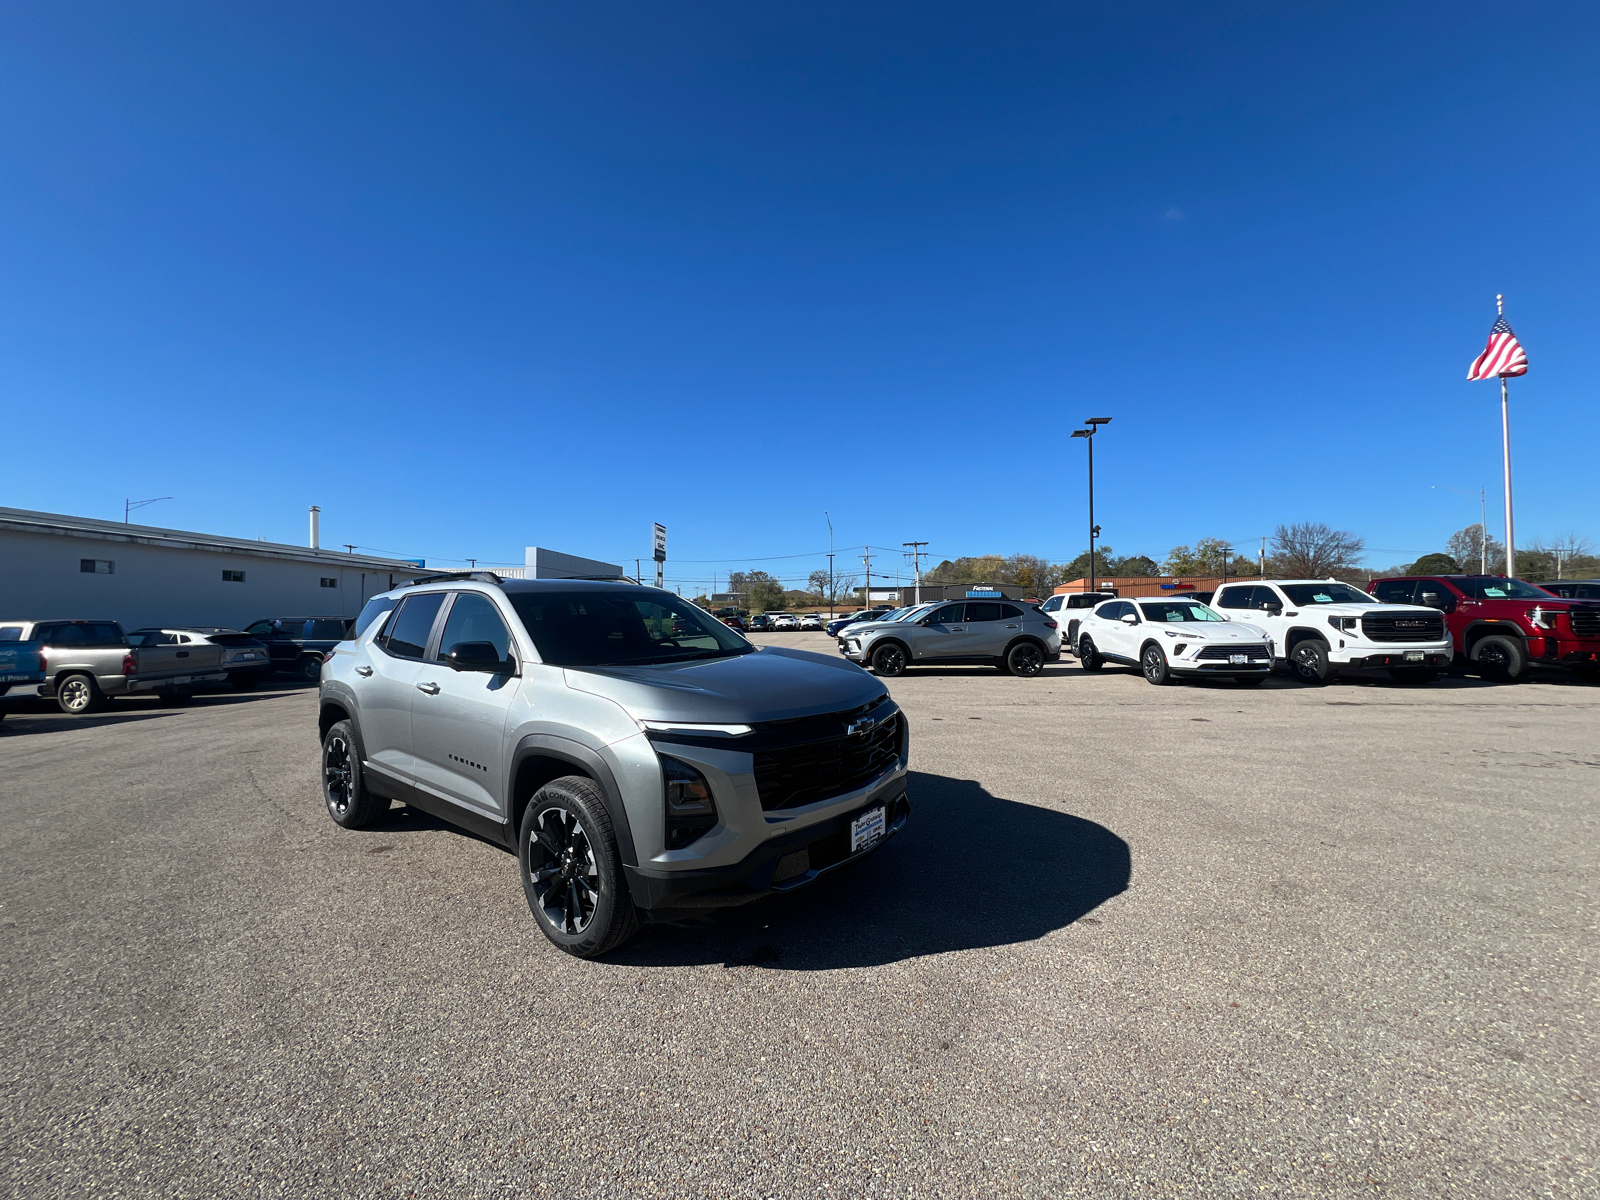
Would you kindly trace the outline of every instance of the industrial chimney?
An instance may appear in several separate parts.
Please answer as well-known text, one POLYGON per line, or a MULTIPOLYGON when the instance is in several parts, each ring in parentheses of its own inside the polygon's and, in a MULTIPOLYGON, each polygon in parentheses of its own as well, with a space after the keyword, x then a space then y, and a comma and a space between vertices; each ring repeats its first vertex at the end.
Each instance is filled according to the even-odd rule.
POLYGON ((320 507, 314 505, 309 508, 309 544, 312 549, 320 549, 320 507))

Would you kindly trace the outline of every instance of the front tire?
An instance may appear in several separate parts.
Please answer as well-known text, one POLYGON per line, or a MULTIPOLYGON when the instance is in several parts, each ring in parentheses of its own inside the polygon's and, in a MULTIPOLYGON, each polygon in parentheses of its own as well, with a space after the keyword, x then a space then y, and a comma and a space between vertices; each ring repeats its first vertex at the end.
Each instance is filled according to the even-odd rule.
POLYGON ((68 675, 57 683, 56 696, 59 709, 69 715, 85 715, 96 711, 104 706, 105 698, 98 685, 92 676, 80 673, 68 675))
POLYGON ((1290 652, 1289 659, 1290 669, 1301 683, 1313 686, 1321 686, 1327 683, 1332 673, 1327 645, 1320 640, 1308 638, 1298 643, 1290 652))
POLYGON ((1089 672, 1098 672, 1104 665, 1104 661, 1098 653, 1091 638, 1084 636, 1079 643, 1078 657, 1081 668, 1089 672))
POLYGON ((635 935, 641 923, 629 893, 611 822, 597 784, 583 776, 566 776, 545 785, 530 800, 523 817, 518 852, 524 891, 531 911, 542 932, 558 948, 579 958, 595 958, 608 952, 635 935))
POLYGON ((893 643, 880 646, 874 650, 870 658, 871 666, 874 673, 882 677, 892 677, 902 675, 907 665, 905 649, 893 643))
POLYGON ((1158 686, 1169 684, 1172 680, 1166 656, 1159 645, 1152 644, 1145 647, 1141 655, 1141 670, 1148 683, 1158 686))
POLYGON ((322 754, 322 786, 325 804, 329 815, 336 824, 347 829, 360 829, 370 824, 390 808, 390 799, 372 794, 365 786, 352 722, 345 718, 333 724, 324 736, 322 754))
POLYGON ((1007 655, 1005 666, 1012 675, 1023 678, 1032 678, 1042 674, 1045 664, 1044 653, 1037 644, 1030 642, 1022 642, 1012 647, 1007 655))
POLYGON ((316 683, 320 681, 321 670, 323 663, 321 656, 312 654, 303 656, 300 662, 299 671, 301 678, 309 682, 316 683))
POLYGON ((1486 679, 1502 682, 1519 682, 1526 674, 1528 663, 1525 647, 1515 639, 1499 635, 1492 635, 1483 638, 1474 645, 1470 655, 1479 675, 1486 679))

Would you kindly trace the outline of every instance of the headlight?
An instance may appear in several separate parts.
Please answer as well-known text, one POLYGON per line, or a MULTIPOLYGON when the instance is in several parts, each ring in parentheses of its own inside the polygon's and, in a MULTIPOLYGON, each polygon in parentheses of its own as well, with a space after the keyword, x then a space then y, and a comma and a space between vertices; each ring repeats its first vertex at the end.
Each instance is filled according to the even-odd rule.
POLYGON ((1329 625, 1343 633, 1354 633, 1359 627, 1359 617, 1331 616, 1327 618, 1329 625))
POLYGON ((1536 606, 1528 612, 1528 618, 1534 624, 1544 628, 1553 629, 1557 628, 1559 615, 1562 610, 1551 610, 1536 606))
POLYGON ((660 759, 665 783, 665 840, 668 849, 679 849, 689 845, 714 827, 719 822, 716 807, 707 780, 693 765, 663 754, 660 759))

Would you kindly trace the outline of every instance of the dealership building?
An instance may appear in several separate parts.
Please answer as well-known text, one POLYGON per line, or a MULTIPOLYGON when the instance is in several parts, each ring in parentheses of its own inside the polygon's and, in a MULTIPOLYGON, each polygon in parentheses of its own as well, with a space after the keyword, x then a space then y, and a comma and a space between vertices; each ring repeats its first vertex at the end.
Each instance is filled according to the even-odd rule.
MULTIPOLYGON (((231 537, 0 507, 0 619, 112 619, 129 629, 151 626, 218 626, 238 628, 263 616, 354 617, 369 597, 424 573, 422 563, 231 537)), ((316 514, 313 510, 311 542, 316 543, 316 514)))

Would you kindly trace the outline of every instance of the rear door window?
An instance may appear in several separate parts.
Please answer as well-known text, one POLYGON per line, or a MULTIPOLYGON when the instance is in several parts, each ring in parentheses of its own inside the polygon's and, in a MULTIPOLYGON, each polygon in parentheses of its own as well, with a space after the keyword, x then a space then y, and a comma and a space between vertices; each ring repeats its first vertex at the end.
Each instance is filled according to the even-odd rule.
POLYGON ((969 602, 966 606, 966 620, 970 623, 997 621, 1001 619, 1001 605, 997 603, 985 602, 969 602))
POLYGON ((445 597, 445 593, 430 593, 407 597, 379 640, 387 652, 397 657, 422 659, 425 654, 431 630, 445 597))

